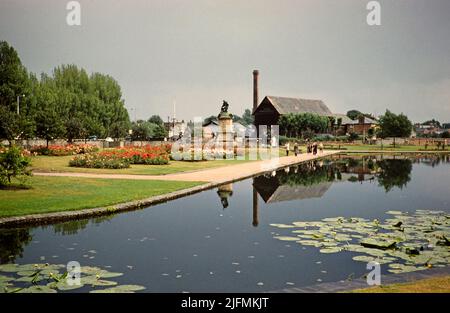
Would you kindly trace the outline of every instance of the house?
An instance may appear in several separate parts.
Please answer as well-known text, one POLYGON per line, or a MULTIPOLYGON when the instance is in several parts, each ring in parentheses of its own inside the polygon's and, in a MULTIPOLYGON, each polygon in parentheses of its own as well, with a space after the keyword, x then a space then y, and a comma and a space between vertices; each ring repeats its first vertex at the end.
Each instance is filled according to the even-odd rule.
POLYGON ((164 126, 168 133, 169 138, 178 138, 178 137, 183 135, 187 127, 187 125, 184 120, 180 121, 173 119, 173 121, 169 121, 164 123, 164 126))
POLYGON ((306 113, 310 113, 317 114, 321 116, 333 116, 333 114, 330 110, 324 103, 322 100, 315 100, 298 98, 294 98, 271 96, 266 96, 258 106, 253 111, 254 123, 258 130, 260 125, 267 125, 269 129, 270 125, 278 125, 278 121, 280 116, 291 113, 297 114, 306 113))
POLYGON ((378 124, 376 120, 369 118, 365 116, 361 116, 355 120, 351 120, 351 122, 344 124, 343 125, 345 129, 345 133, 355 133, 359 135, 368 135, 370 129, 375 129, 378 124))
POLYGON ((203 136, 205 140, 208 140, 214 138, 218 135, 219 131, 219 124, 217 120, 211 119, 202 124, 203 136))

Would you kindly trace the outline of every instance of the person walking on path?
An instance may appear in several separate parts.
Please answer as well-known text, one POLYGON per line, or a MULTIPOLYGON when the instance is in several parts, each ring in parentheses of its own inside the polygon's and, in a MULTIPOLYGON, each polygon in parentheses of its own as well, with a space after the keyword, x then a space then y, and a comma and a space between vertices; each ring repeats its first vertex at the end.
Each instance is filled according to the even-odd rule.
POLYGON ((294 153, 297 158, 298 153, 299 155, 299 149, 298 144, 296 141, 294 144, 294 153))
POLYGON ((286 150, 286 156, 289 156, 289 153, 290 145, 288 141, 285 146, 286 150))
POLYGON ((317 154, 317 150, 318 146, 316 142, 314 142, 312 146, 313 151, 313 155, 316 155, 317 154))

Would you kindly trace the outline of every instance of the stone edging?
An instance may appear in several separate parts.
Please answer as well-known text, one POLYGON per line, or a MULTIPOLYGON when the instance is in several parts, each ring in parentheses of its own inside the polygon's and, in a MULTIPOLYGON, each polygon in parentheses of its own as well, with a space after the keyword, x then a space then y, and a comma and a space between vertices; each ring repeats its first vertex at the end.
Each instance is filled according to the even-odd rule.
POLYGON ((151 197, 145 199, 122 203, 105 207, 101 207, 89 209, 84 209, 69 211, 27 215, 12 217, 0 218, 0 228, 14 227, 35 224, 46 224, 73 219, 77 219, 93 217, 138 209, 139 208, 164 202, 182 197, 188 195, 196 193, 215 187, 216 184, 212 183, 207 183, 201 185, 176 191, 169 193, 151 197))

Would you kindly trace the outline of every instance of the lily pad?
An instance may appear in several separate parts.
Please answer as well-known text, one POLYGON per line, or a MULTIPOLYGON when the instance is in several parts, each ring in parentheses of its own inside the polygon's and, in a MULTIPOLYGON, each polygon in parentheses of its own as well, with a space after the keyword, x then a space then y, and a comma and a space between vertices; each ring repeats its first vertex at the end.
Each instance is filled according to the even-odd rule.
POLYGON ((279 240, 286 241, 298 241, 299 238, 298 237, 282 236, 275 236, 274 238, 279 240))
POLYGON ((396 241, 379 239, 369 238, 368 239, 364 239, 360 241, 360 244, 364 247, 368 248, 383 249, 381 250, 391 249, 395 248, 396 244, 396 241))
POLYGON ((33 286, 19 290, 18 293, 56 293, 57 291, 45 285, 35 285, 33 286))
POLYGON ((332 253, 336 253, 342 251, 342 248, 336 247, 325 247, 327 248, 320 249, 321 254, 322 253, 327 253, 325 254, 332 253))
POLYGON ((94 290, 89 292, 92 293, 133 293, 136 291, 140 291, 145 289, 145 287, 137 285, 120 285, 115 287, 98 290, 94 290))

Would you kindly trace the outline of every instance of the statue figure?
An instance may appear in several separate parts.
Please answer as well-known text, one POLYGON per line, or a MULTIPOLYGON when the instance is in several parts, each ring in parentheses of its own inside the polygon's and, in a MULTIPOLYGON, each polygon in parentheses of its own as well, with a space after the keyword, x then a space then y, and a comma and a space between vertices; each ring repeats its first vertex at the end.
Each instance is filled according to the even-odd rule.
POLYGON ((227 101, 223 100, 223 103, 221 109, 221 113, 227 113, 228 111, 229 103, 228 105, 227 101))

